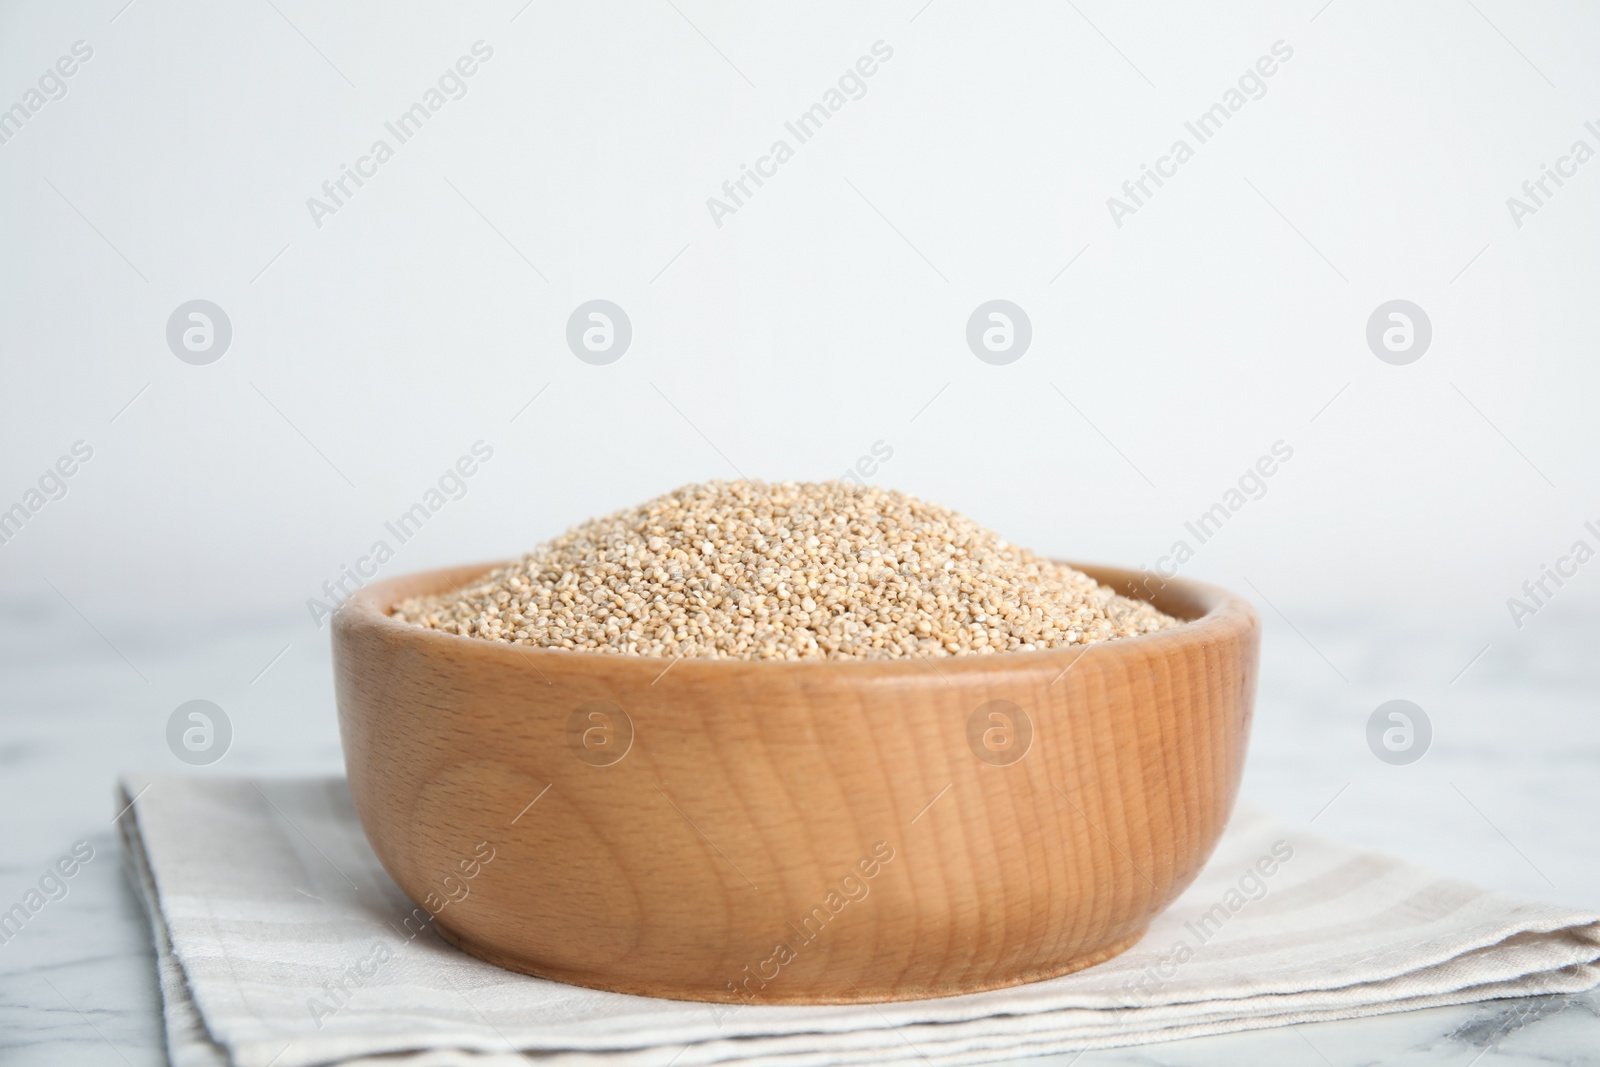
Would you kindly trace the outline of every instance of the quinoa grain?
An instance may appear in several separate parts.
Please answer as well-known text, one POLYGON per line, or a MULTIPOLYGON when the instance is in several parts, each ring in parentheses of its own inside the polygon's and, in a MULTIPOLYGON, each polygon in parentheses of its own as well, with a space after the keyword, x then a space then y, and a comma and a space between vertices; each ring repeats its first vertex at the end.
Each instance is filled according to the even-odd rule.
POLYGON ((511 564, 451 593, 402 601, 391 612, 402 621, 459 635, 540 647, 643 656, 752 659, 886 659, 1038 650, 1107 640, 1172 628, 1182 622, 1141 601, 1120 596, 1078 571, 1007 543, 962 515, 899 492, 838 482, 811 483, 734 481, 689 485, 647 503, 581 524, 511 564))

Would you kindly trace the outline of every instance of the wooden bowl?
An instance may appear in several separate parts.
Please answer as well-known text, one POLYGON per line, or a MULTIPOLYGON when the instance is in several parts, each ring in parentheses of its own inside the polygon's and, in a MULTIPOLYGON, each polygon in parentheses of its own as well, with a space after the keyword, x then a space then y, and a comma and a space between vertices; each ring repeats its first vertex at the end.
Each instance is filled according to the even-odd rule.
POLYGON ((1066 650, 898 661, 757 661, 679 660, 537 649, 436 632, 394 620, 386 612, 397 599, 455 588, 490 569, 480 564, 401 577, 364 587, 333 618, 337 698, 349 784, 368 839, 387 871, 420 908, 409 928, 427 923, 469 953, 511 969, 574 984, 668 998, 732 1002, 843 1003, 947 996, 1030 982, 1092 966, 1125 950, 1200 871, 1222 833, 1240 782, 1256 685, 1260 622, 1246 601, 1210 586, 1101 567, 1082 568, 1102 582, 1191 621, 1178 629, 1066 650))

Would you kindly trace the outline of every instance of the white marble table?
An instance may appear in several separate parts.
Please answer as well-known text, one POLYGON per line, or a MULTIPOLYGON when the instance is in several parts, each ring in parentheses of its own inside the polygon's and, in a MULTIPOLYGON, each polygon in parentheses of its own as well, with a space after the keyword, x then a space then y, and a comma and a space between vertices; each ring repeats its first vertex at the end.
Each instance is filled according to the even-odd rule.
MULTIPOLYGON (((89 840, 96 853, 68 889, 0 949, 0 1063, 157 1066, 166 1060, 149 934, 126 880, 110 823, 114 776, 126 769, 181 770, 164 737, 174 707, 194 697, 214 700, 228 712, 236 735, 226 758, 202 773, 317 773, 341 768, 326 639, 303 620, 228 620, 187 630, 98 618, 99 633, 60 601, 0 604, 0 651, 4 725, 0 737, 0 908, 9 908, 74 841, 89 840)), ((1245 794, 1292 820, 1493 887, 1600 909, 1600 731, 1593 716, 1600 689, 1600 619, 1547 611, 1522 633, 1451 619, 1330 617, 1287 607, 1293 627, 1267 608, 1263 676, 1245 794), (1413 700, 1429 712, 1435 736, 1425 758, 1409 766, 1386 766, 1366 748, 1366 721, 1376 705, 1395 696, 1413 700)), ((1030 1064, 1454 1064, 1600 1064, 1600 995, 1533 998, 1026 1061, 1030 1064)))

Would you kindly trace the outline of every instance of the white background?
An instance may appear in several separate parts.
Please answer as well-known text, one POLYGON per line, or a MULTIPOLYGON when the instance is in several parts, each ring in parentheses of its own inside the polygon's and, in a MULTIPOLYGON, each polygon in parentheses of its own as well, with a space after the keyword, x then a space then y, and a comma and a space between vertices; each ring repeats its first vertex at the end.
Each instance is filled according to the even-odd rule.
MULTIPOLYGON (((78 438, 94 445, 96 459, 0 555, 8 595, 50 598, 46 574, 92 618, 295 611, 478 438, 496 447, 494 463, 392 566, 395 571, 518 553, 580 520, 707 477, 835 477, 882 438, 895 454, 876 480, 952 505, 1027 546, 1076 559, 1150 564, 1276 440, 1290 442, 1296 459, 1184 572, 1234 585, 1244 573, 1279 605, 1449 604, 1497 634, 1510 624, 1504 600, 1599 517, 1591 324, 1583 311, 1600 278, 1593 242, 1597 161, 1517 229, 1504 201, 1587 132, 1600 11, 1463 4, 1381 5, 1232 5, 1225 11, 1034 6, 1013 10, 939 0, 930 5, 812 6, 752 15, 721 4, 549 5, 447 14, 379 5, 137 3, 125 11, 13 4, 0 25, 0 101, 10 105, 77 39, 95 55, 1 152, 3 376, 0 501, 8 506, 78 438), (316 227, 305 204, 479 39, 495 56, 339 213, 316 227), (717 228, 705 204, 880 39, 895 56, 744 208, 717 228), (1115 227, 1106 203, 1279 40, 1295 54, 1145 208, 1115 227), (635 325, 632 349, 608 368, 581 364, 563 343, 567 315, 596 296, 623 305, 635 325), (1008 368, 979 363, 963 341, 967 315, 996 296, 1021 304, 1035 326, 1031 350, 1008 368), (1434 322, 1432 349, 1406 368, 1380 363, 1363 342, 1367 315, 1393 297, 1416 301, 1434 322), (218 302, 234 323, 232 348, 210 367, 185 366, 165 346, 167 315, 194 297, 218 302)), ((1561 596, 1594 599, 1600 583, 1587 574, 1561 596)))
POLYGON ((1600 859, 1550 842, 1594 840, 1597 561, 1518 630, 1505 603, 1600 518, 1593 316, 1600 161, 1591 161, 1517 228, 1506 201, 1600 122, 1600 8, 1473 2, 1182 5, 906 3, 745 6, 701 0, 473 5, 112 2, 0 6, 0 107, 10 107, 78 40, 95 54, 0 151, 0 508, 10 507, 78 439, 95 455, 0 553, 6 645, 5 824, 19 851, 16 884, 101 816, 111 777, 130 766, 179 771, 163 732, 180 701, 214 699, 233 716, 234 746, 217 773, 337 769, 327 643, 305 605, 480 438, 495 456, 383 573, 516 555, 580 520, 710 477, 835 478, 881 440, 894 452, 873 480, 954 506, 1018 543, 1067 559, 1150 565, 1278 439, 1295 455, 1182 571, 1248 594, 1268 625, 1248 792, 1290 817, 1503 888, 1600 906, 1600 859), (894 58, 720 228, 706 204, 881 39, 894 58), (315 226, 307 204, 479 40, 494 57, 334 215, 315 226), (1419 701, 1433 718, 1433 752, 1409 768, 1380 764, 1364 738, 1371 709, 1394 696, 1419 701), (580 363, 563 337, 573 308, 600 297, 627 309, 633 345, 609 367, 580 363), (972 309, 998 297, 1027 310, 1033 346, 1008 367, 980 363, 964 340, 972 309), (226 309, 234 340, 219 362, 192 367, 167 348, 168 315, 196 297, 226 309), (1413 365, 1381 363, 1364 339, 1372 310, 1397 297, 1426 309, 1434 341, 1413 365), (1280 40, 1294 55, 1208 144, 1184 130, 1280 40), (1182 136, 1196 155, 1119 229, 1105 202, 1182 136))

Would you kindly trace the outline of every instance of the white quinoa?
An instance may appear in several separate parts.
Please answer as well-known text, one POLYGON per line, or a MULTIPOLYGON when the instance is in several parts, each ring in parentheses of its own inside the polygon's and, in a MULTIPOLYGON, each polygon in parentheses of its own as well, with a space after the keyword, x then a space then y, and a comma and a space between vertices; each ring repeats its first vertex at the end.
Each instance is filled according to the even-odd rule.
POLYGON ((1178 626, 1182 621, 1113 592, 1079 571, 1016 547, 956 512, 896 491, 838 482, 813 483, 736 481, 691 484, 647 503, 583 523, 511 564, 451 593, 402 601, 391 614, 410 623, 461 635, 538 647, 642 656, 753 659, 885 659, 1038 650, 1126 637, 1178 626))

